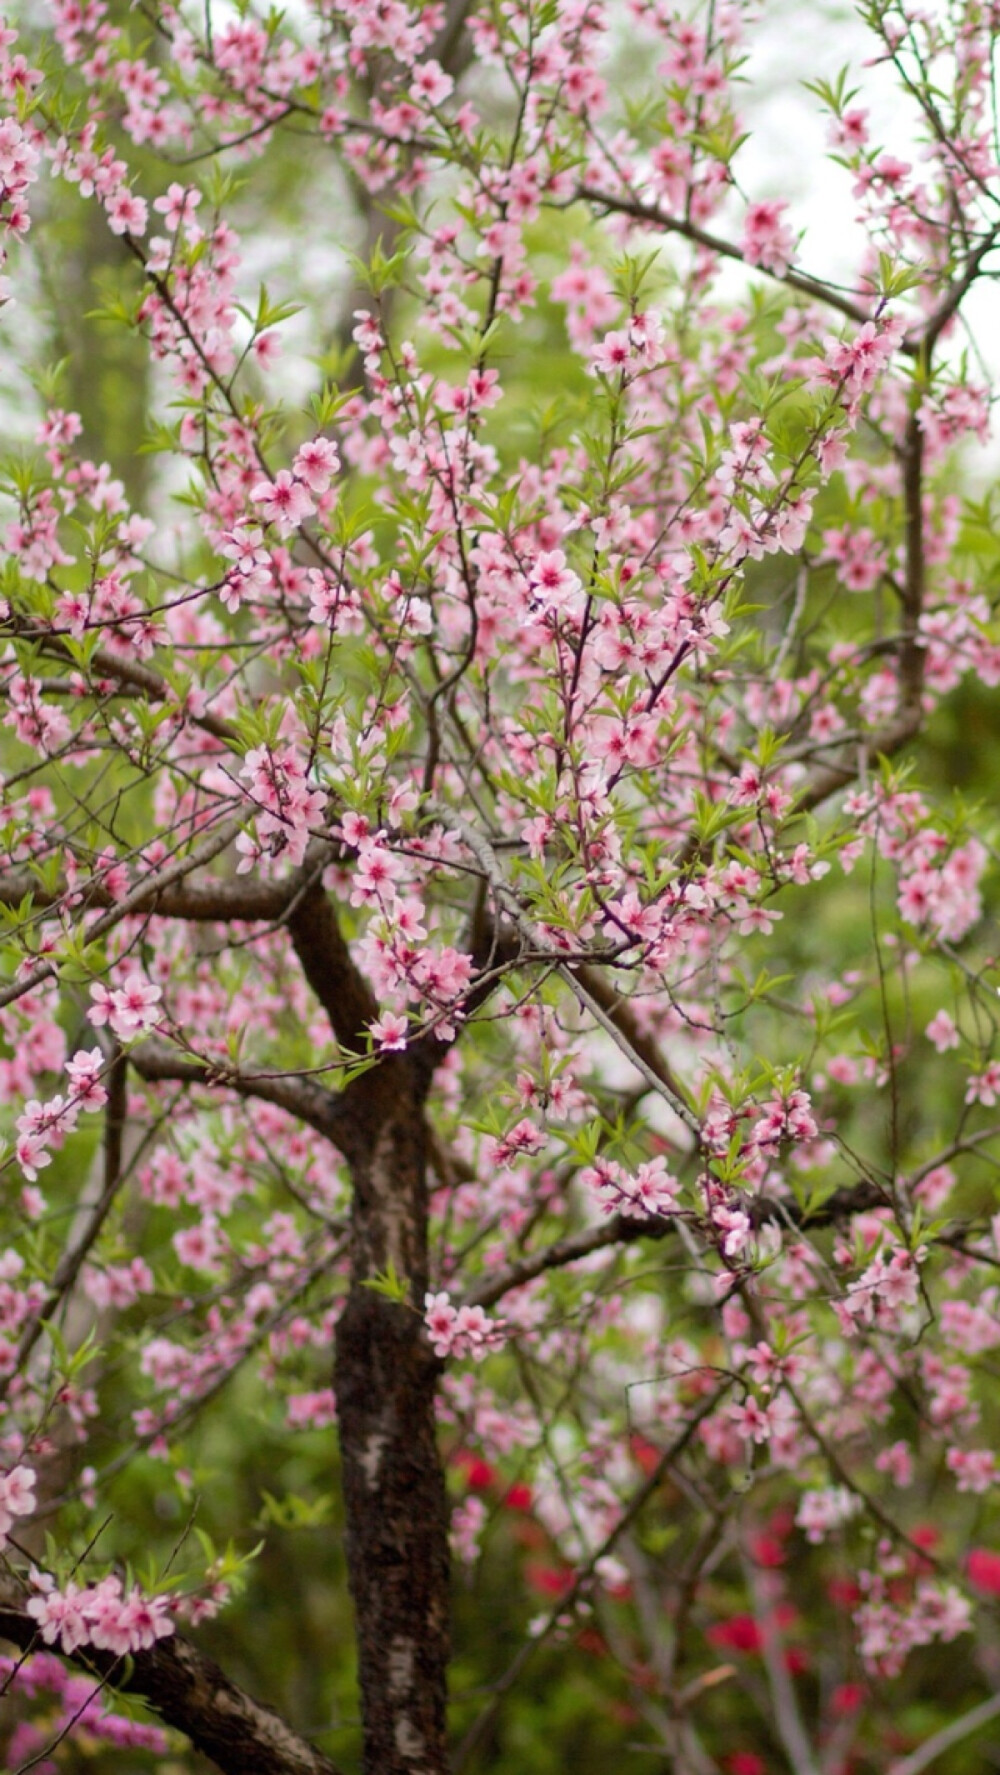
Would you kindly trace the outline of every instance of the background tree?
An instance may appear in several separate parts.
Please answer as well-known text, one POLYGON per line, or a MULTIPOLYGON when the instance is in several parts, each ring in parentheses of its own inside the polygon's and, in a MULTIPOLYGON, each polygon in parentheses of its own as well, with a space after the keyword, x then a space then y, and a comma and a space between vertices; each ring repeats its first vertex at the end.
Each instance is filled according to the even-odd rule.
POLYGON ((994 504, 958 499, 954 447, 988 432, 990 390, 959 348, 962 307, 998 240, 992 14, 971 3, 930 19, 881 3, 863 12, 914 116, 915 161, 879 147, 848 78, 813 88, 864 219, 865 245, 850 292, 810 277, 780 201, 748 199, 738 187, 744 8, 632 6, 627 25, 589 4, 473 10, 313 4, 288 15, 152 4, 123 15, 63 0, 33 39, 2 34, 0 167, 12 286, 58 302, 59 210, 36 183, 46 161, 75 203, 148 418, 149 478, 90 458, 102 402, 81 421, 45 371, 30 441, 5 466, 2 1094, 10 1127, 0 1321, 2 1598, 12 1769, 81 1762, 290 1773, 597 1766, 627 1746, 683 1772, 964 1767, 996 1712, 995 1383, 996 962, 990 893, 995 817, 952 795, 938 736, 999 681, 994 504), (744 302, 725 305, 714 288, 726 261, 752 269, 744 302), (295 256, 250 286, 283 237, 295 256))

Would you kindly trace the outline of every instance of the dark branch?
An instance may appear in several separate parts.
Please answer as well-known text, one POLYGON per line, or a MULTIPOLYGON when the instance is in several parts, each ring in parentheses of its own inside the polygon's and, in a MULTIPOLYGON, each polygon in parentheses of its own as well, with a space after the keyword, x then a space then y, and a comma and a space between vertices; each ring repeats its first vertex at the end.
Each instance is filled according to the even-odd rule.
MULTIPOLYGON (((830 765, 817 770, 809 776, 796 796, 795 811, 800 814, 813 811, 839 791, 858 782, 862 775, 861 763, 856 753, 852 760, 841 765, 830 765)), ((919 707, 910 707, 894 722, 875 733, 865 744, 863 752, 864 769, 876 768, 879 758, 891 758, 915 738, 922 724, 922 712, 919 707)))
MULTIPOLYGON (((577 197, 608 212, 626 215, 682 237, 715 254, 746 264, 745 255, 739 247, 721 237, 716 236, 684 218, 670 215, 654 203, 590 188, 584 185, 576 193, 577 197)), ((783 285, 833 308, 858 324, 863 324, 872 318, 871 310, 845 296, 821 280, 792 270, 773 272, 764 267, 748 265, 748 270, 770 276, 783 285)), ((913 352, 915 348, 904 341, 903 349, 913 352)))
POLYGON ((164 1043, 153 1040, 139 1044, 129 1052, 129 1062, 146 1082, 177 1082, 229 1090, 246 1099, 256 1099, 274 1104, 312 1127, 337 1145, 342 1131, 343 1098, 315 1080, 304 1077, 245 1074, 221 1062, 215 1063, 181 1054, 164 1043))
MULTIPOLYGON (((202 867, 211 862, 228 848, 243 828, 244 816, 240 813, 222 821, 191 850, 163 866, 152 881, 133 888, 99 917, 87 933, 88 941, 94 943, 135 912, 144 910, 152 897, 174 887, 202 867)), ((0 990, 0 1007, 13 1002, 46 980, 58 976, 59 962, 49 958, 0 990)))
MULTIPOLYGON (((135 1653, 128 1661, 90 1647, 81 1647, 70 1661, 120 1691, 143 1698, 165 1723, 179 1730, 226 1775, 339 1775, 334 1764, 271 1709, 261 1704, 230 1680, 218 1665, 180 1635, 159 1641, 152 1649, 135 1653)), ((0 1635, 24 1652, 40 1649, 36 1623, 23 1611, 24 1596, 12 1578, 0 1575, 0 1635)))
MULTIPOLYGON (((969 257, 962 275, 953 281, 941 303, 923 326, 913 329, 912 348, 925 353, 928 359, 943 331, 958 310, 981 271, 984 260, 1000 241, 1000 223, 991 229, 969 257)), ((910 346, 909 338, 904 345, 910 346)))
MULTIPOLYGON (((219 879, 160 886, 158 873, 145 887, 140 879, 129 899, 133 910, 192 922, 275 921, 281 918, 298 888, 298 880, 271 882, 250 878, 219 879)), ((65 884, 47 891, 30 870, 23 868, 0 873, 0 904, 18 907, 30 894, 36 909, 45 910, 62 905, 69 890, 65 884)), ((101 881, 76 883, 72 892, 81 895, 81 904, 87 908, 110 909, 117 903, 101 881)))
POLYGON ((686 1103, 688 1094, 666 1061, 656 1040, 640 1028, 629 1001, 621 996, 605 973, 595 967, 586 965, 574 965, 569 970, 585 989, 588 994, 610 1018, 633 1052, 650 1072, 676 1097, 686 1103))
POLYGON ((521 1259, 507 1268, 485 1279, 469 1291, 465 1298, 468 1304, 489 1307, 517 1288, 553 1269, 567 1267, 599 1250, 640 1240, 660 1240, 677 1230, 672 1220, 662 1217, 639 1220, 617 1214, 599 1226, 585 1228, 521 1259))
MULTIPOLYGON (((149 667, 137 661, 125 659, 103 647, 98 647, 91 656, 89 667, 95 676, 114 679, 128 686, 154 703, 177 703, 177 694, 170 684, 149 667)), ((184 723, 198 728, 224 743, 241 745, 239 732, 231 723, 210 713, 196 715, 178 707, 178 718, 184 723)), ((41 651, 51 657, 64 659, 69 663, 76 663, 60 636, 51 634, 39 637, 36 631, 26 630, 29 639, 40 639, 41 651)))
POLYGON ((366 1027, 378 1017, 378 1006, 366 982, 354 964, 338 923, 332 902, 318 879, 314 879, 299 896, 287 917, 287 928, 307 981, 326 1012, 336 1039, 343 1049, 355 1054, 366 1052, 366 1027))
MULTIPOLYGON (((599 1250, 644 1241, 658 1241, 677 1232, 677 1219, 657 1216, 640 1219, 618 1213, 600 1225, 585 1228, 528 1255, 479 1283, 464 1297, 468 1304, 490 1307, 511 1292, 550 1270, 567 1267, 599 1250)), ((780 1202, 765 1197, 748 1204, 747 1210, 755 1227, 771 1223, 806 1229, 825 1227, 878 1208, 892 1205, 884 1190, 872 1182, 867 1181, 840 1189, 809 1211, 795 1202, 780 1202)))

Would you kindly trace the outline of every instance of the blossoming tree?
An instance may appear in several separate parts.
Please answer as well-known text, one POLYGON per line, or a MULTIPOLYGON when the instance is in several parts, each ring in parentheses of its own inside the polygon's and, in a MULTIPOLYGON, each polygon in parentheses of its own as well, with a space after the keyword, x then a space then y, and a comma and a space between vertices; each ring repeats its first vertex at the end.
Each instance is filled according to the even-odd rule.
POLYGON ((450 1562, 475 1563, 501 1506, 519 1511, 546 1552, 545 1607, 468 1719, 458 1763, 474 1768, 528 1662, 586 1630, 622 1667, 648 1747, 679 1771, 837 1775, 857 1752, 915 1775, 998 1713, 989 1610, 1000 1570, 992 1353, 1000 1344, 1000 1221, 991 1215, 1000 1069, 990 896, 994 818, 921 781, 934 714, 1000 682, 993 505, 956 497, 955 445, 986 437, 991 394, 962 330, 966 295, 994 269, 1000 210, 992 73, 1000 13, 980 1, 863 4, 874 62, 894 71, 913 129, 912 161, 884 148, 848 78, 812 87, 864 227, 850 290, 817 279, 782 202, 741 189, 737 74, 753 19, 743 3, 306 0, 283 15, 247 4, 50 0, 0 29, 0 166, 6 343, 35 371, 39 244, 68 200, 117 243, 120 274, 105 317, 140 340, 149 362, 149 510, 134 510, 45 371, 4 476, 1 1088, 6 1133, 0 1261, 0 1612, 11 1768, 54 1767, 81 1732, 153 1763, 187 1741, 231 1775, 331 1775, 339 1758, 217 1666, 198 1643, 255 1539, 224 1556, 198 1539, 191 1451, 239 1382, 283 1446, 314 1449, 305 1508, 336 1492, 353 1607, 365 1771, 438 1775, 449 1763, 450 1562), (910 1743, 890 1737, 893 1698, 925 1652, 957 1641, 968 1698, 910 1743), (184 1517, 138 1573, 120 1483, 143 1462, 184 1517), (293 153, 308 190, 309 277, 267 213, 269 174, 293 153), (740 299, 718 290, 727 264, 745 269, 740 299))

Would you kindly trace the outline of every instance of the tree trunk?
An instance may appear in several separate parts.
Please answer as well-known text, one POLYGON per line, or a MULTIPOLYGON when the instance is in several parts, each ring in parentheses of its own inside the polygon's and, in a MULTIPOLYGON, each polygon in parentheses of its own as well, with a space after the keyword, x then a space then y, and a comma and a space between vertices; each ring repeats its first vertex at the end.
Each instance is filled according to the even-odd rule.
POLYGON ((427 1202, 422 1082, 418 1065, 401 1057, 358 1079, 352 1089, 364 1136, 352 1154, 352 1284, 337 1333, 334 1374, 343 1476, 349 1580, 355 1608, 363 1734, 363 1769, 370 1775, 446 1775, 446 1681, 449 1646, 449 1555, 444 1477, 437 1446, 434 1400, 438 1368, 422 1326, 423 1297, 427 1284, 427 1202), (409 1284, 406 1305, 364 1284, 391 1271, 409 1284))

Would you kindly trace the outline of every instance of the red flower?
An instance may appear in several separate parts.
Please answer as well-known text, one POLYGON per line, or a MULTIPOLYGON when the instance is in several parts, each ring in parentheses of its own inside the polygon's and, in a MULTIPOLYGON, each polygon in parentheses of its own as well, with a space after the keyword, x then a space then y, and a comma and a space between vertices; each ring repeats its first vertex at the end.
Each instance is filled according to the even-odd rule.
POLYGON ((660 1452, 652 1444, 639 1434, 634 1434, 631 1439, 631 1451, 633 1458, 640 1469, 647 1476, 655 1469, 660 1459, 660 1452))
POLYGON ((786 1553, 781 1541, 774 1535, 762 1531, 750 1540, 750 1556, 757 1565, 767 1568, 780 1567, 786 1561, 786 1553))
POLYGON ((913 1529, 910 1538, 916 1545, 925 1550, 931 1550, 939 1544, 941 1539, 940 1531, 933 1524, 920 1524, 913 1529))
POLYGON ((751 1615, 735 1615, 726 1620, 714 1624, 706 1630, 706 1639, 716 1648, 752 1653, 759 1652, 763 1643, 762 1631, 756 1620, 751 1615))
POLYGON ((831 1712, 835 1715, 844 1716, 858 1711, 864 1703, 865 1693, 863 1686, 855 1683, 845 1683, 837 1687, 832 1694, 830 1702, 831 1712))
POLYGON ((981 1590, 993 1595, 1000 1595, 1000 1554, 981 1548, 975 1548, 970 1551, 967 1562, 967 1573, 969 1580, 981 1590))
POLYGON ((497 1482, 496 1470, 480 1456, 469 1450, 456 1451, 454 1458, 455 1465, 463 1467, 466 1483, 473 1492, 487 1490, 497 1482))
POLYGON ((526 1566, 525 1573, 526 1579, 530 1586, 544 1595, 558 1597, 565 1593, 573 1579, 570 1570, 556 1568, 533 1563, 526 1566))
POLYGON ((530 1486, 522 1482, 517 1482, 510 1487, 504 1500, 505 1504, 511 1509, 519 1511, 530 1511, 533 1501, 533 1494, 530 1486))

